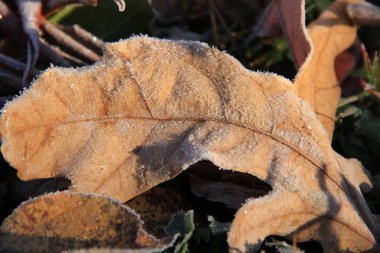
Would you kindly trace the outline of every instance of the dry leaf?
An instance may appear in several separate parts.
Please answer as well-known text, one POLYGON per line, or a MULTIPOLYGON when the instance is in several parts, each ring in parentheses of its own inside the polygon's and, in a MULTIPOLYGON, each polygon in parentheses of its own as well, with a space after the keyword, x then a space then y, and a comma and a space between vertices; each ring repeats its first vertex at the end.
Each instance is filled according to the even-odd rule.
POLYGON ((144 228, 150 233, 156 236, 160 237, 165 235, 164 229, 170 221, 173 214, 177 212, 182 210, 186 210, 190 209, 189 204, 181 193, 173 189, 157 186, 130 200, 125 203, 127 205, 138 213, 144 222, 144 228))
MULTIPOLYGON (((317 114, 317 116, 327 131, 331 140, 334 127, 336 110, 339 100, 341 92, 339 85, 339 79, 341 72, 335 72, 335 70, 342 71, 334 67, 335 58, 339 63, 346 56, 353 57, 348 53, 344 54, 344 51, 352 45, 356 38, 357 28, 352 25, 352 14, 349 18, 347 12, 350 13, 354 6, 368 6, 361 0, 338 0, 315 21, 305 28, 305 4, 303 0, 295 1, 273 0, 257 25, 256 30, 256 36, 277 36, 283 33, 287 39, 293 55, 296 67, 302 66, 296 78, 295 83, 297 91, 301 98, 308 102, 317 114)), ((346 62, 342 65, 350 64, 346 62)))
POLYGON ((192 166, 187 170, 189 178, 190 188, 193 194, 211 201, 225 204, 229 209, 239 209, 245 202, 249 198, 255 198, 263 196, 272 190, 270 186, 266 184, 257 178, 248 174, 222 170, 211 163, 206 161, 201 161, 192 166))
POLYGON ((380 24, 380 7, 377 6, 368 2, 361 1, 361 2, 348 5, 346 9, 347 9, 347 13, 351 20, 352 20, 358 25, 374 25, 379 26, 380 24))
POLYGON ((225 204, 227 208, 234 209, 239 209, 244 203, 247 199, 259 197, 265 195, 267 191, 260 189, 251 188, 243 186, 226 181, 212 181, 208 180, 192 175, 190 175, 191 190, 196 196, 205 198, 208 200, 225 204))
POLYGON ((337 80, 341 85, 342 92, 344 92, 343 82, 349 75, 354 68, 357 67, 358 63, 362 60, 362 45, 363 45, 359 39, 357 39, 353 45, 349 48, 338 55, 335 59, 334 63, 334 67, 336 75, 337 80))
POLYGON ((311 49, 310 40, 305 27, 305 0, 294 0, 290 1, 284 0, 272 0, 265 12, 261 17, 255 28, 255 36, 266 37, 278 36, 284 34, 289 43, 296 67, 299 68, 305 61, 311 49))
POLYGON ((361 78, 356 76, 351 75, 352 71, 356 70, 362 67, 363 58, 362 49, 363 44, 358 38, 352 46, 341 53, 335 58, 334 67, 337 80, 340 85, 341 91, 341 97, 346 97, 351 96, 357 94, 363 90, 361 78))
POLYGON ((16 4, 17 4, 20 11, 23 29, 28 37, 27 48, 27 62, 25 71, 23 75, 23 82, 25 82, 28 76, 30 71, 34 68, 34 66, 37 61, 39 54, 39 31, 38 33, 39 20, 41 13, 41 4, 40 0, 16 0, 16 4))
POLYGON ((157 252, 172 246, 173 238, 166 238, 159 240, 145 232, 142 228, 142 222, 137 214, 127 207, 113 200, 95 195, 65 192, 50 194, 24 202, 3 222, 0 232, 0 252, 60 252, 64 250, 70 250, 87 248, 110 248, 124 252, 131 252, 135 249, 142 249, 148 252, 157 252))
POLYGON ((92 67, 75 69, 53 68, 43 73, 37 81, 23 95, 6 105, 1 118, 2 151, 4 156, 18 171, 18 176, 24 180, 62 175, 72 178, 72 191, 88 191, 106 194, 125 201, 170 178, 200 160, 209 160, 217 166, 226 169, 254 175, 272 186, 273 191, 265 197, 248 201, 238 212, 229 234, 229 243, 232 249, 246 250, 257 247, 267 235, 296 235, 300 241, 312 239, 319 240, 328 252, 347 249, 355 251, 370 249, 375 245, 374 233, 377 225, 360 192, 359 185, 371 184, 357 161, 345 159, 334 152, 327 134, 311 109, 297 94, 293 85, 289 80, 274 74, 249 72, 236 60, 224 53, 200 43, 180 41, 175 42, 141 37, 135 37, 121 42, 107 45, 103 59, 92 67))
POLYGON ((338 0, 331 5, 328 9, 321 14, 319 18, 308 26, 308 29, 312 43, 312 50, 306 61, 297 75, 295 81, 295 85, 298 93, 302 99, 308 102, 315 111, 319 119, 332 139, 333 129, 334 131, 336 109, 341 95, 341 90, 336 75, 334 65, 335 58, 354 43, 357 33, 357 27, 353 25, 346 13, 346 9, 349 4, 363 1, 359 0, 338 0))

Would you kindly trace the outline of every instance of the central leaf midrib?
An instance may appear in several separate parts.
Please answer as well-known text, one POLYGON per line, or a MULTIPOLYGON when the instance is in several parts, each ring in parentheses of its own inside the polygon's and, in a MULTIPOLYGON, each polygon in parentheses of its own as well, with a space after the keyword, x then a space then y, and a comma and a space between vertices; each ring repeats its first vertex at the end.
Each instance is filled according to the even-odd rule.
POLYGON ((264 135, 282 144, 298 153, 315 166, 319 169, 333 182, 344 192, 346 192, 343 187, 328 174, 318 163, 318 162, 287 141, 276 135, 256 128, 246 126, 233 122, 216 119, 211 119, 197 118, 199 119, 191 118, 155 118, 136 117, 130 116, 110 116, 102 118, 92 118, 60 122, 47 124, 43 124, 31 127, 28 128, 9 135, 9 137, 17 135, 37 128, 46 127, 57 126, 87 122, 105 122, 109 121, 126 120, 132 120, 155 121, 194 121, 198 122, 205 121, 209 121, 226 124, 229 124, 251 130, 256 133, 264 135))

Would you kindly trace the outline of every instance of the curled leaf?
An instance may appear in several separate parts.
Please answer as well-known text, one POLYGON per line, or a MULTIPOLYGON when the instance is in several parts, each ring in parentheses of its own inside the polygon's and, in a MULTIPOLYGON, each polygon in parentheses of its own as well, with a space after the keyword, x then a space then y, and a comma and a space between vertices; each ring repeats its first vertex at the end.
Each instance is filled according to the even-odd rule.
POLYGON ((375 23, 377 14, 375 5, 370 12, 369 9, 371 5, 359 0, 338 0, 333 4, 315 21, 310 24, 306 30, 305 24, 305 1, 293 1, 273 0, 256 26, 256 36, 277 36, 284 34, 288 42, 297 68, 302 67, 296 77, 295 84, 300 97, 310 104, 317 114, 317 116, 327 131, 331 140, 335 121, 335 115, 341 92, 339 85, 342 75, 346 75, 347 70, 351 70, 355 60, 349 52, 344 52, 355 42, 357 29, 351 22, 357 19, 364 21, 365 17, 375 23), (339 68, 334 68, 334 63, 340 63, 339 68))
POLYGON ((266 37, 279 36, 283 33, 289 43, 296 67, 299 68, 305 61, 311 49, 310 39, 305 26, 305 0, 294 0, 290 1, 282 0, 272 0, 272 1, 259 21, 256 26, 255 31, 256 36, 266 37))
POLYGON ((106 45, 103 59, 91 67, 75 69, 53 68, 43 73, 33 86, 21 96, 6 105, 1 118, 0 127, 3 155, 18 171, 18 176, 24 180, 61 175, 69 177, 72 182, 71 191, 88 191, 106 194, 125 201, 164 181, 172 178, 191 165, 201 160, 209 160, 220 168, 251 174, 268 183, 274 189, 268 196, 248 201, 237 214, 229 235, 230 247, 245 251, 247 246, 255 248, 265 236, 272 234, 286 235, 297 234, 297 238, 321 240, 327 251, 335 249, 367 250, 374 247, 377 225, 360 192, 359 185, 370 182, 359 164, 341 157, 333 151, 326 132, 307 103, 298 96, 293 84, 288 80, 275 74, 250 72, 230 56, 204 44, 195 42, 158 40, 144 37, 135 37, 128 40, 106 45), (334 228, 329 235, 318 229, 327 225, 334 228), (256 230, 261 221, 276 221, 262 227, 267 229, 256 230), (330 243, 331 233, 335 233, 340 240, 330 243), (260 206, 265 212, 256 212, 260 206))
POLYGON ((27 48, 27 62, 24 74, 23 75, 23 82, 25 82, 30 72, 34 67, 34 66, 37 61, 39 54, 39 31, 38 33, 39 20, 41 13, 41 4, 40 0, 16 0, 17 5, 18 5, 21 17, 24 32, 25 32, 28 37, 27 48))
POLYGON ((379 26, 380 24, 380 7, 377 6, 368 2, 357 2, 359 3, 355 3, 349 4, 346 8, 347 14, 349 15, 350 19, 354 21, 356 25, 374 25, 379 26))
POLYGON ((20 206, 3 222, 0 232, 0 251, 5 252, 60 252, 64 250, 71 250, 88 248, 121 249, 125 251, 135 249, 142 249, 146 252, 157 252, 171 246, 175 234, 172 238, 157 239, 145 232, 142 228, 142 222, 137 214, 127 207, 111 199, 95 195, 65 192, 52 194, 48 194, 25 202, 20 206))
POLYGON ((312 43, 312 51, 297 75, 295 81, 295 85, 298 93, 301 98, 310 104, 315 111, 319 119, 329 135, 331 140, 335 122, 335 115, 341 92, 335 71, 334 63, 337 56, 352 45, 355 41, 357 33, 357 27, 353 25, 346 13, 346 8, 349 3, 358 2, 357 0, 340 0, 335 2, 325 11, 321 14, 319 18, 308 26, 308 29, 312 43))

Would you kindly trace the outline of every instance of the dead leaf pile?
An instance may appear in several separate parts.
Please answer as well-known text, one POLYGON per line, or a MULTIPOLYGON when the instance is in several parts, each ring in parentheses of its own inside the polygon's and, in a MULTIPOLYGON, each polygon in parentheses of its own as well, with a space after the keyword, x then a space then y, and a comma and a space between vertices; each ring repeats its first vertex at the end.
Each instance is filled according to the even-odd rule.
POLYGON ((253 175, 271 186, 273 191, 263 197, 247 200, 237 213, 229 232, 228 241, 231 252, 247 252, 258 249, 265 237, 273 234, 304 241, 312 239, 320 242, 326 252, 377 250, 378 222, 367 206, 361 192, 368 189, 371 183, 360 163, 356 160, 343 158, 331 148, 330 140, 339 91, 334 68, 335 57, 353 43, 357 31, 345 14, 346 4, 359 1, 337 1, 309 28, 312 50, 299 72, 294 83, 276 74, 253 72, 246 69, 235 59, 225 53, 198 42, 162 40, 139 36, 105 46, 103 58, 93 66, 76 69, 64 68, 51 68, 44 72, 24 94, 6 105, 1 116, 0 128, 3 155, 18 172, 18 176, 24 180, 61 176, 68 177, 72 181, 71 192, 93 192, 110 196, 124 202, 177 175, 199 161, 207 160, 224 169, 253 175))

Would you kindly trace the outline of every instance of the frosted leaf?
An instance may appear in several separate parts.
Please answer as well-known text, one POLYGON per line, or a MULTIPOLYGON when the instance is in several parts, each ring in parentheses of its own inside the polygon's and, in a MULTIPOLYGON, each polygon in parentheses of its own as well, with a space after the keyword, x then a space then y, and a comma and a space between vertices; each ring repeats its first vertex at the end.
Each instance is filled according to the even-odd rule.
POLYGON ((273 192, 265 197, 248 201, 237 214, 229 235, 229 246, 243 250, 247 244, 258 246, 264 237, 271 234, 289 236, 296 233, 301 241, 311 239, 330 242, 324 245, 327 250, 333 247, 367 250, 375 244, 372 214, 367 210, 358 189, 363 180, 368 182, 368 178, 361 174, 359 164, 354 165, 358 172, 355 177, 341 167, 324 129, 312 110, 303 103, 290 81, 275 74, 251 72, 244 68, 237 60, 223 52, 210 48, 205 44, 194 42, 159 40, 146 37, 134 37, 130 39, 106 45, 103 59, 91 67, 74 69, 52 68, 43 73, 27 92, 7 105, 1 117, 0 129, 3 155, 18 171, 18 176, 25 180, 63 175, 72 178, 71 191, 94 192, 114 197, 123 202, 175 176, 191 165, 201 160, 209 160, 220 168, 254 175, 272 186, 273 192), (347 240, 341 245, 331 244, 327 232, 319 233, 317 228, 327 224, 343 238, 356 236, 358 240, 347 240), (268 219, 277 221, 272 225, 262 226, 264 230, 255 232, 257 224, 268 219), (314 222, 310 230, 297 230, 310 222, 314 222), (294 213, 294 219, 290 220, 278 218, 294 213), (73 82, 75 93, 70 87, 73 82))
POLYGON ((352 3, 363 2, 365 1, 347 0, 337 1, 321 14, 319 18, 308 26, 308 31, 310 35, 311 51, 308 56, 297 75, 295 79, 295 84, 297 91, 301 98, 309 104, 313 108, 328 134, 331 140, 335 123, 335 116, 341 93, 341 90, 334 65, 337 56, 352 45, 357 37, 357 26, 353 25, 352 21, 346 13, 346 8, 352 3), (334 34, 337 36, 330 36, 334 34))
POLYGON ((143 228, 143 223, 139 216, 131 209, 114 200, 99 195, 67 192, 48 194, 32 199, 21 204, 3 223, 0 228, 0 247, 3 252, 61 252, 65 250, 72 251, 80 249, 90 253, 92 249, 117 250, 124 252, 160 252, 172 246, 176 236, 158 239, 146 232, 143 228))

